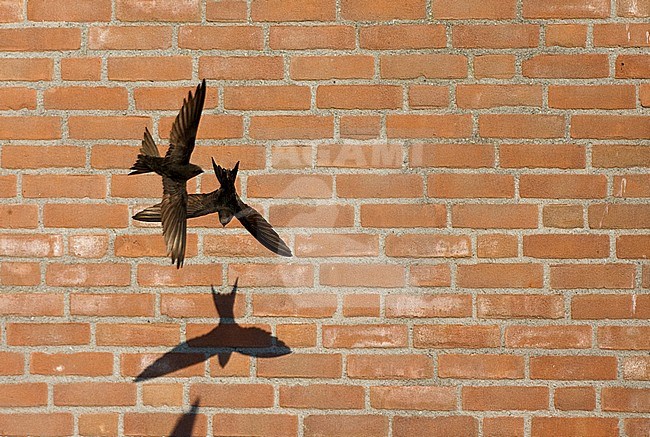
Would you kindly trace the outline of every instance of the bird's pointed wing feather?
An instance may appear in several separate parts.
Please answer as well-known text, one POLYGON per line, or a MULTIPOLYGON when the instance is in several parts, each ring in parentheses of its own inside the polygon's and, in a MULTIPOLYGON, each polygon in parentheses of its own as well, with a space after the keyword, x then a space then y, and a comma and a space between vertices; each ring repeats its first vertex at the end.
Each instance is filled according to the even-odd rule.
POLYGON ((268 222, 253 208, 244 203, 238 197, 238 210, 234 215, 246 229, 264 246, 273 252, 279 255, 288 257, 292 256, 291 251, 285 243, 279 236, 268 222))
POLYGON ((202 110, 204 105, 206 90, 205 79, 197 87, 194 95, 189 91, 188 98, 183 100, 183 105, 172 126, 170 134, 170 146, 166 154, 172 161, 184 164, 189 163, 190 157, 193 151, 195 143, 195 139, 198 128, 202 110))
POLYGON ((167 255, 171 254, 172 263, 176 262, 177 268, 181 267, 184 261, 186 241, 187 211, 187 195, 185 182, 177 182, 167 177, 163 177, 163 199, 161 203, 161 219, 164 237, 167 249, 167 255))

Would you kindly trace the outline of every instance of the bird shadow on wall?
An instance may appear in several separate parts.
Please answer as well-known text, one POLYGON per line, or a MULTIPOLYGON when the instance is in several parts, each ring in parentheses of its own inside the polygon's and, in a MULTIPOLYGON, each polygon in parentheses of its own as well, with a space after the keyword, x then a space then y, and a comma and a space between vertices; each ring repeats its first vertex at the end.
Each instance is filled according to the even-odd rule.
POLYGON ((183 437, 190 436, 194 435, 193 431, 199 408, 200 398, 197 398, 192 405, 190 411, 182 415, 177 421, 173 430, 169 435, 172 437, 183 437))
POLYGON ((215 307, 220 319, 218 325, 208 333, 188 340, 179 344, 159 358, 145 369, 135 378, 135 383, 163 376, 207 360, 217 354, 220 367, 225 367, 234 352, 260 358, 271 358, 286 355, 293 351, 282 341, 268 332, 258 327, 243 327, 237 324, 234 317, 234 306, 237 290, 238 278, 229 294, 219 294, 211 287, 212 296, 215 307))

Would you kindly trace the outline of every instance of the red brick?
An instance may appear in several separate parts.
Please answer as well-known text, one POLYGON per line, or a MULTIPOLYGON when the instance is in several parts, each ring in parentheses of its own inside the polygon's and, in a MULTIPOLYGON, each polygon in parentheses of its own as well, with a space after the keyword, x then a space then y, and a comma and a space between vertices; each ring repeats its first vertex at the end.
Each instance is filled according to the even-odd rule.
POLYGON ((172 31, 171 27, 165 26, 97 26, 89 28, 88 39, 88 48, 95 50, 145 50, 166 49, 171 48, 172 42, 172 31))
MULTIPOLYGON (((488 78, 494 78, 507 79, 512 78, 515 74, 515 56, 508 54, 489 54, 485 55, 479 55, 474 57, 474 74, 477 79, 488 78)), ((506 2, 499 2, 500 4, 506 2)))
POLYGON ((526 18, 558 18, 562 19, 577 18, 605 18, 610 16, 610 3, 605 0, 548 0, 542 3, 537 2, 533 0, 524 0, 523 7, 523 16, 526 18))
POLYGON ((468 437, 478 437, 478 422, 476 418, 469 416, 441 416, 431 417, 410 415, 412 416, 396 416, 393 420, 393 437, 405 437, 414 436, 425 431, 427 436, 432 437, 445 437, 451 435, 460 435, 468 437))
POLYGON ((108 352, 87 352, 65 353, 54 353, 32 352, 30 360, 30 374, 37 375, 46 375, 65 376, 69 375, 82 376, 110 376, 113 372, 113 354, 108 352))
POLYGON ((7 345, 40 346, 88 345, 90 340, 90 325, 85 323, 6 323, 7 341, 7 345))
POLYGON ((618 258, 642 258, 644 259, 650 257, 650 235, 623 235, 616 238, 616 253, 618 258))
POLYGON ((641 23, 605 23, 603 24, 594 24, 593 31, 593 41, 595 47, 646 47, 650 46, 650 41, 645 37, 648 30, 647 24, 641 23))
POLYGON ((447 86, 429 85, 410 85, 408 89, 409 107, 413 109, 424 109, 434 107, 447 107, 449 104, 449 90, 447 86))
POLYGON ((583 207, 580 205, 545 205, 543 211, 543 224, 545 227, 564 228, 583 228, 583 207))
POLYGON ((248 197, 267 198, 331 198, 333 189, 332 178, 330 175, 311 175, 267 174, 265 175, 252 175, 248 177, 247 192, 248 197))
POLYGON ((235 56, 231 57, 215 56, 202 56, 199 60, 199 76, 207 79, 226 80, 263 80, 282 79, 284 74, 282 57, 274 56, 249 56, 245 57, 235 56))
POLYGON ((44 93, 44 105, 46 109, 85 109, 126 110, 128 107, 128 94, 126 88, 116 87, 59 87, 57 88, 49 88, 44 93))
POLYGON ((396 3, 390 0, 342 0, 341 7, 341 15, 344 20, 385 21, 396 19, 421 19, 426 17, 426 4, 425 0, 404 0, 399 3, 396 3))
POLYGON ((344 25, 321 25, 319 26, 274 26, 270 27, 269 36, 269 45, 272 50, 301 50, 324 49, 355 49, 355 30, 352 26, 344 25))
POLYGON ((463 409, 468 410, 491 411, 516 410, 548 410, 549 394, 547 387, 528 386, 524 387, 516 386, 464 386, 462 389, 462 401, 463 409))
POLYGON ((293 353, 285 356, 276 357, 270 360, 258 360, 257 365, 257 377, 290 378, 340 378, 342 373, 342 358, 340 354, 336 353, 318 354, 293 353))
POLYGON ((539 78, 601 78, 608 77, 609 73, 609 68, 607 55, 603 54, 539 54, 527 59, 522 62, 522 72, 524 77, 539 78))
POLYGON ((588 212, 589 227, 593 229, 621 229, 650 228, 650 206, 641 204, 595 204, 589 205, 588 212))
POLYGON ((414 198, 422 196, 423 186, 421 175, 409 174, 397 174, 385 175, 363 174, 339 174, 336 179, 337 191, 338 196, 344 198, 402 198, 409 197, 414 198))
MULTIPOLYGON (((239 138, 243 135, 243 120, 241 116, 235 115, 208 115, 202 115, 202 122, 197 133, 197 137, 202 138, 218 139, 239 138)), ((175 117, 166 117, 160 119, 158 133, 161 138, 165 139, 169 138, 172 125, 175 117)), ((221 164, 225 165, 222 161, 221 164)))
MULTIPOLYGON (((128 436, 152 436, 169 435, 176 427, 179 423, 179 414, 175 413, 164 413, 154 412, 140 413, 128 412, 124 414, 124 434, 128 436)), ((191 436, 197 436, 206 435, 207 429, 207 417, 203 414, 197 414, 193 416, 193 422, 191 436)), ((189 433, 188 426, 181 425, 180 433, 189 433)), ((183 434, 189 437, 190 434, 183 434)))
POLYGON ((442 48, 446 46, 446 37, 445 26, 438 24, 434 25, 408 24, 392 24, 390 25, 364 26, 360 30, 360 47, 372 50, 413 49, 442 48))
POLYGON ((386 121, 387 137, 392 138, 461 138, 471 136, 472 125, 472 121, 469 115, 461 114, 428 114, 424 115, 416 114, 388 114, 386 121))
MULTIPOLYGON (((127 257, 165 257, 167 253, 163 238, 158 235, 119 235, 115 237, 114 246, 114 251, 116 256, 127 257)), ((198 239, 196 234, 188 234, 187 237, 186 257, 196 256, 198 249, 198 239)))
POLYGON ((311 168, 312 164, 312 147, 299 145, 295 146, 273 145, 271 158, 272 162, 272 167, 276 169, 302 169, 311 168))
POLYGON ((565 118, 561 115, 537 114, 514 114, 483 114, 479 115, 479 132, 482 137, 503 138, 559 138, 564 136, 565 128, 565 118))
POLYGON ((599 348, 604 349, 635 350, 650 350, 650 327, 646 326, 602 326, 598 328, 598 344, 599 348))
POLYGON ((51 140, 61 138, 60 118, 51 116, 39 117, 41 116, 23 116, 19 117, 0 117, 0 140, 51 140))
POLYGON ((54 63, 53 59, 45 58, 4 58, 0 60, 0 80, 7 81, 27 81, 34 82, 52 79, 54 63))
POLYGON ((56 294, 34 293, 5 293, 0 296, 0 314, 9 316, 11 315, 27 317, 40 316, 64 316, 64 296, 56 294))
POLYGON ((136 377, 160 358, 161 362, 154 369, 172 377, 180 377, 201 376, 205 376, 205 364, 206 358, 203 353, 180 352, 167 355, 160 353, 135 353, 131 354, 125 353, 121 354, 120 359, 121 365, 120 374, 123 376, 136 377))
POLYGON ((504 168, 559 168, 563 169, 578 168, 585 168, 586 164, 586 154, 584 145, 570 144, 544 145, 527 144, 502 144, 499 149, 500 159, 500 166, 504 168))
POLYGON ((52 28, 30 27, 31 28, 13 29, 0 29, 0 49, 7 52, 52 51, 78 50, 81 46, 81 34, 80 29, 72 28, 52 28))
POLYGON ((351 115, 353 116, 342 115, 339 120, 340 125, 339 128, 341 138, 364 139, 378 138, 381 127, 380 124, 380 117, 373 115, 351 115))
POLYGON ((343 308, 342 312, 345 317, 379 317, 380 313, 380 296, 377 294, 349 294, 343 296, 343 308))
POLYGON ((464 55, 446 54, 402 54, 398 55, 385 55, 380 57, 380 69, 381 77, 387 79, 416 79, 422 77, 429 79, 459 79, 467 77, 467 59, 464 55))
POLYGON ((516 0, 489 0, 482 2, 478 2, 474 0, 442 0, 434 2, 432 11, 434 19, 513 19, 516 15, 516 0))
POLYGON ((307 0, 303 1, 295 0, 253 0, 251 4, 251 17, 253 21, 268 21, 272 22, 283 21, 331 21, 335 19, 336 13, 336 6, 334 0, 327 0, 323 1, 313 0, 307 0))
POLYGON ((335 384, 313 384, 307 385, 280 386, 280 396, 279 401, 281 407, 295 408, 338 409, 360 409, 364 407, 364 388, 360 386, 350 386, 335 384))
POLYGON ((444 205, 438 204, 364 204, 361 205, 361 225, 366 228, 401 228, 426 227, 437 228, 444 227, 446 223, 446 209, 444 205))
POLYGON ((449 265, 440 264, 438 265, 414 265, 410 267, 410 284, 417 287, 447 287, 451 285, 451 273, 449 265))
POLYGON ((30 0, 27 5, 27 18, 31 21, 93 22, 100 21, 109 21, 111 18, 111 0, 105 0, 80 1, 68 0, 30 0))
POLYGON ((102 58, 61 58, 61 78, 64 80, 82 80, 95 81, 100 80, 101 76, 102 62, 102 58))
POLYGON ((279 264, 229 264, 228 273, 229 284, 234 284, 235 279, 239 278, 238 284, 243 287, 268 286, 297 287, 309 287, 313 285, 313 269, 312 265, 300 264, 283 265, 279 264))
POLYGON ((444 144, 416 143, 409 146, 409 162, 412 167, 440 167, 463 168, 475 168, 492 167, 494 164, 494 148, 492 145, 474 144, 444 144))
MULTIPOLYGON (((213 297, 207 293, 197 294, 177 294, 162 294, 160 298, 160 313, 172 317, 215 317, 217 314, 214 307, 213 297)), ((234 316, 238 318, 243 316, 245 312, 245 296, 237 292, 233 310, 234 316)))
MULTIPOLYGON (((188 91, 194 91, 194 87, 190 86, 182 87, 177 87, 172 86, 168 87, 142 87, 134 89, 135 108, 140 109, 154 109, 159 110, 163 109, 176 110, 181 107, 183 100, 187 97, 188 91)), ((204 108, 213 108, 217 106, 219 101, 218 89, 209 87, 206 91, 206 99, 204 104, 204 108)), ((135 154, 137 154, 137 148, 134 148, 135 154)), ((94 152, 97 146, 92 148, 94 152)), ((125 150, 129 148, 121 146, 125 150)), ((105 147, 116 147, 114 146, 102 146, 105 147)), ((196 148, 195 153, 199 150, 196 148)))
POLYGON ((40 382, 36 383, 22 382, 23 383, 7 384, 0 384, 0 389, 4 395, 0 399, 0 407, 22 407, 45 406, 47 405, 47 390, 48 392, 47 384, 40 382))
POLYGON ((387 436, 388 428, 388 418, 377 415, 310 415, 305 418, 304 423, 305 437, 336 436, 349 437, 361 435, 372 437, 375 436, 387 436))
POLYGON ((0 414, 0 428, 4 434, 9 435, 74 435, 74 416, 70 413, 37 413, 33 412, 23 413, 12 412, 0 414))
POLYGON ((173 346, 177 344, 179 340, 179 327, 175 324, 126 324, 122 323, 118 324, 107 324, 97 324, 96 329, 96 341, 97 345, 110 346, 173 346))
POLYGON ((289 227, 306 227, 319 228, 342 227, 348 227, 353 225, 354 217, 353 207, 350 205, 311 205, 285 204, 283 205, 272 205, 269 210, 269 220, 274 226, 289 227))
POLYGON ((486 25, 481 25, 477 24, 467 25, 457 25, 453 26, 452 41, 453 46, 459 48, 489 48, 493 49, 502 48, 528 48, 537 47, 539 39, 539 26, 530 24, 492 24, 486 25))
POLYGON ((276 335, 283 343, 292 348, 297 347, 316 347, 317 337, 316 326, 313 324, 284 324, 276 326, 276 335))
POLYGON ((41 281, 40 267, 38 263, 22 262, 5 262, 0 264, 0 284, 7 286, 12 285, 24 286, 31 285, 39 285, 41 281))
POLYGON ((551 288, 563 289, 590 288, 596 289, 601 288, 611 289, 634 288, 635 265, 630 264, 569 264, 565 265, 552 265, 550 269, 551 288))
POLYGON ((322 328, 322 339, 324 348, 379 348, 406 347, 408 344, 408 336, 407 327, 403 325, 368 325, 364 324, 359 326, 349 325, 324 325, 322 328))
POLYGON ((243 235, 205 235, 203 242, 203 253, 206 255, 217 256, 240 257, 275 257, 276 255, 263 246, 249 234, 243 235))
POLYGON ((36 90, 23 87, 6 87, 0 91, 0 110, 9 110, 32 109, 36 109, 36 90))
MULTIPOLYGON (((633 78, 644 79, 650 77, 650 56, 642 55, 619 55, 616 60, 615 69, 615 78, 633 78)), ((647 125, 646 130, 647 132, 647 125)))
POLYGON ((435 296, 423 295, 402 295, 392 294, 385 297, 385 309, 386 317, 433 317, 437 318, 444 317, 471 317, 472 313, 472 303, 471 296, 466 294, 436 294, 435 296))
POLYGON ((253 316, 272 317, 298 317, 319 318, 332 317, 337 307, 337 301, 336 296, 329 294, 303 293, 299 295, 285 294, 259 294, 253 296, 252 305, 253 316))
POLYGON ((540 234, 536 235, 527 235, 523 237, 523 252, 524 256, 536 258, 565 258, 570 259, 593 258, 605 258, 609 256, 609 236, 605 235, 575 234, 540 234))
POLYGON ((534 379, 557 380, 609 380, 616 379, 617 369, 617 361, 616 357, 610 356, 539 356, 530 358, 530 377, 534 379))
POLYGON ((525 435, 524 428, 524 417, 517 417, 503 416, 501 417, 487 417, 483 418, 483 433, 484 437, 522 437, 525 435))
POLYGON ((195 21, 200 21, 201 15, 201 9, 199 0, 185 0, 180 3, 174 0, 157 0, 155 4, 147 2, 134 2, 127 0, 116 0, 116 16, 119 21, 170 21, 174 22, 195 21))
POLYGON ((556 408, 560 410, 577 410, 590 411, 596 409, 596 395, 594 387, 559 387, 555 389, 554 396, 554 403, 556 408))
POLYGON ((402 107, 402 87, 393 85, 321 85, 317 88, 316 99, 317 108, 334 109, 398 109, 402 107))
POLYGON ((138 264, 137 282, 140 286, 147 287, 152 287, 171 286, 169 287, 208 285, 220 284, 222 280, 221 269, 221 265, 188 265, 184 267, 182 271, 173 266, 163 266, 151 264, 138 264))
POLYGON ((8 175, 4 176, 0 176, 0 198, 11 198, 16 196, 17 190, 17 179, 15 175, 8 175))
POLYGON ((130 284, 131 280, 131 266, 127 264, 104 263, 82 264, 61 264, 57 263, 47 265, 46 278, 46 284, 52 286, 74 287, 113 286, 125 286, 130 284))
POLYGON ((579 199, 604 198, 607 191, 607 179, 605 175, 563 174, 547 174, 543 175, 523 174, 520 179, 520 184, 519 188, 521 196, 527 198, 574 198, 579 199))
POLYGON ((247 110, 306 110, 310 108, 311 93, 308 87, 296 86, 247 86, 225 87, 224 92, 224 109, 247 110))
POLYGON ((143 386, 142 390, 143 405, 160 406, 182 406, 183 402, 183 385, 179 384, 148 384, 143 386))
POLYGON ((640 197, 650 197, 650 174, 640 174, 636 175, 615 176, 613 181, 614 189, 614 196, 619 197, 633 198, 640 197))
POLYGON ((624 379, 629 380, 642 380, 646 381, 650 380, 650 356, 631 356, 622 358, 622 370, 624 379))
POLYGON ((413 332, 413 343, 416 348, 476 348, 499 347, 501 342, 498 325, 455 325, 449 324, 447 325, 415 325, 413 332))
POLYGON ((576 86, 550 85, 548 93, 549 106, 554 108, 569 109, 632 109, 636 107, 636 94, 635 87, 631 85, 618 85, 576 86))
POLYGON ((600 417, 532 417, 531 437, 553 436, 562 437, 578 436, 578 435, 594 437, 613 437, 619 435, 618 426, 618 418, 600 417))
POLYGON ((139 116, 70 116, 68 121, 70 138, 83 140, 84 139, 140 139, 145 127, 151 128, 151 123, 149 117, 139 116), (120 126, 120 129, 115 129, 116 126, 120 126))
POLYGON ((122 316, 129 317, 148 316, 150 317, 154 315, 154 306, 155 300, 154 295, 150 294, 72 294, 70 297, 70 313, 76 315, 101 316, 122 316))
POLYGON ((459 265, 457 274, 458 276, 457 283, 459 287, 468 288, 541 288, 543 285, 543 269, 541 264, 517 263, 500 264, 488 263, 483 264, 465 265, 459 265))
POLYGON ((2 351, 0 354, 0 360, 2 360, 3 365, 0 371, 0 375, 4 376, 17 375, 22 375, 24 372, 25 361, 25 357, 22 353, 16 352, 2 351))
POLYGON ((633 304, 632 295, 597 294, 597 295, 577 295, 572 297, 571 304, 571 319, 625 319, 634 317, 633 304))
POLYGON ((602 392, 602 407, 603 411, 616 411, 640 413, 646 413, 650 412, 650 389, 646 388, 611 387, 603 387, 602 392))
POLYGON ((539 85, 487 85, 483 84, 477 85, 467 85, 459 84, 456 88, 456 99, 458 107, 465 108, 487 108, 507 106, 528 106, 541 107, 542 103, 542 87, 539 85))
POLYGON ((261 140, 284 139, 316 139, 333 137, 334 126, 333 121, 333 117, 329 116, 303 115, 296 116, 288 115, 277 115, 275 116, 262 116, 252 117, 250 123, 250 136, 255 139, 261 140))
POLYGON ((55 257, 63 255, 63 241, 61 235, 41 235, 19 234, 0 234, 0 256, 19 257, 55 257))
POLYGON ((184 80, 191 79, 192 73, 192 58, 185 56, 147 57, 112 57, 108 59, 108 79, 112 81, 165 81, 184 80))
POLYGON ((118 425, 119 417, 118 413, 89 413, 85 414, 80 414, 78 425, 80 435, 87 435, 107 437, 118 434, 118 425))
POLYGON ((108 247, 108 235, 74 235, 69 237, 68 246, 68 250, 69 254, 77 257, 90 258, 101 258, 106 254, 108 247))
POLYGON ((400 265, 388 264, 338 264, 326 263, 321 265, 320 270, 320 284, 329 286, 340 287, 376 287, 385 288, 400 287, 404 285, 404 267, 400 265))
POLYGON ((442 235, 434 235, 410 234, 394 235, 395 234, 386 236, 385 245, 385 252, 387 256, 392 257, 426 258, 431 257, 442 257, 446 258, 463 257, 468 257, 472 255, 471 242, 468 236, 442 235))
MULTIPOLYGON (((642 437, 648 434, 650 430, 650 419, 644 418, 628 418, 630 419, 625 419, 624 424, 625 422, 624 428, 626 436, 633 437, 642 437)), ((648 15, 650 15, 650 11, 649 9, 648 15)), ((617 429, 614 430, 617 431, 617 429)))
POLYGON ((512 355, 494 355, 480 354, 476 355, 454 354, 443 354, 438 356, 438 373, 440 378, 475 379, 520 379, 524 377, 524 357, 512 355))
POLYGON ((190 389, 190 399, 195 399, 200 398, 202 406, 213 407, 242 408, 261 408, 273 406, 274 391, 272 385, 264 384, 224 384, 220 383, 216 384, 200 383, 202 384, 193 384, 190 389))
POLYGON ((550 24, 546 26, 545 33, 545 45, 548 47, 556 46, 563 47, 586 47, 587 31, 588 29, 586 25, 580 24, 550 24))
POLYGON ((38 168, 38 169, 50 167, 83 167, 85 163, 85 148, 73 146, 26 146, 12 145, 4 144, 2 151, 2 167, 7 168, 38 168))
POLYGON ((500 318, 504 319, 517 318, 553 318, 555 319, 564 317, 564 301, 562 295, 542 295, 497 294, 493 295, 481 295, 477 296, 477 316, 480 318, 500 318))
POLYGON ((213 416, 213 431, 212 435, 217 436, 250 435, 262 435, 270 437, 280 437, 297 435, 298 431, 298 417, 290 414, 258 414, 260 413, 245 414, 219 413, 213 416))
POLYGON ((517 237, 513 235, 503 234, 489 234, 477 236, 477 256, 480 258, 513 258, 517 256, 518 252, 518 246, 517 237))
POLYGON ((22 182, 22 193, 25 198, 88 198, 101 199, 106 197, 106 178, 102 175, 74 175, 41 174, 37 175, 23 175, 22 182))
POLYGON ((179 48, 184 48, 196 50, 261 50, 263 47, 263 35, 262 28, 257 26, 220 26, 216 27, 202 26, 184 26, 179 29, 178 42, 179 48))
POLYGON ((374 354, 352 355, 348 355, 346 373, 349 378, 360 379, 427 379, 433 377, 433 363, 430 357, 425 355, 401 353, 397 355, 389 355, 385 354, 381 355, 374 354))
POLYGON ((402 148, 396 144, 351 145, 327 144, 318 145, 317 152, 317 165, 323 167, 366 168, 401 168, 403 162, 402 153, 402 148))
POLYGON ((643 2, 639 3, 633 0, 620 0, 616 2, 617 4, 617 15, 621 17, 650 17, 650 5, 643 2))
POLYGON ((591 342, 592 330, 590 326, 582 325, 545 325, 532 326, 517 325, 505 327, 505 346, 512 348, 531 348, 554 349, 585 348, 591 348, 591 342))
POLYGON ((10 0, 3 2, 0 6, 0 22, 4 23, 15 22, 23 21, 25 17, 23 13, 23 0, 10 0))
POLYGON ((456 391, 453 387, 401 386, 379 386, 370 388, 370 400, 372 408, 387 409, 436 411, 443 410, 454 410, 456 406, 456 391))
POLYGON ((428 195, 432 197, 449 198, 472 198, 476 197, 497 198, 505 198, 514 196, 514 180, 511 175, 491 174, 467 174, 447 173, 429 174, 428 183, 428 195))
POLYGON ((292 57, 290 65, 290 77, 295 80, 317 80, 340 79, 369 79, 373 77, 374 73, 374 59, 372 56, 360 55, 342 55, 338 56, 316 56, 292 57))

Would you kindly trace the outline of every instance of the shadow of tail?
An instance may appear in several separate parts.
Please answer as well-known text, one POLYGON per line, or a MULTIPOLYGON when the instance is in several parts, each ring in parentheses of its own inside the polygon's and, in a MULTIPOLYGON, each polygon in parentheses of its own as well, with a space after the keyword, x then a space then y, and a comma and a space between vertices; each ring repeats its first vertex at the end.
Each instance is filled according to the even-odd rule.
POLYGON ((193 435, 193 430, 197 416, 199 408, 200 398, 197 398, 194 403, 193 403, 189 412, 185 413, 180 417, 170 435, 172 437, 185 437, 193 435))

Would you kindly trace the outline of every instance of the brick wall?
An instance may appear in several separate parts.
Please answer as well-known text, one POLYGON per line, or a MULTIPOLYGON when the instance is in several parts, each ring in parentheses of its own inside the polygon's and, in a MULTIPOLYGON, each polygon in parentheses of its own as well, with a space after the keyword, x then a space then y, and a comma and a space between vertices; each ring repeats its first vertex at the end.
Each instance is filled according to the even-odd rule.
POLYGON ((650 436, 650 263, 650 54, 650 2, 642 0, 2 0, 0 8, 0 435, 159 435, 193 427, 197 435, 380 436, 650 436), (245 199, 264 213, 296 254, 290 260, 269 253, 236 224, 223 230, 214 216, 190 220, 186 266, 178 272, 165 256, 160 227, 134 222, 129 216, 160 198, 160 178, 154 175, 126 177, 147 126, 162 146, 183 97, 203 77, 209 82, 206 106, 193 159, 207 171, 188 184, 192 193, 216 189, 209 157, 228 167, 241 159, 240 186, 245 199), (220 323, 210 286, 222 316, 229 313, 239 325, 220 323), (133 380, 155 362, 152 377, 133 380), (237 279, 236 295, 228 295, 237 279))

